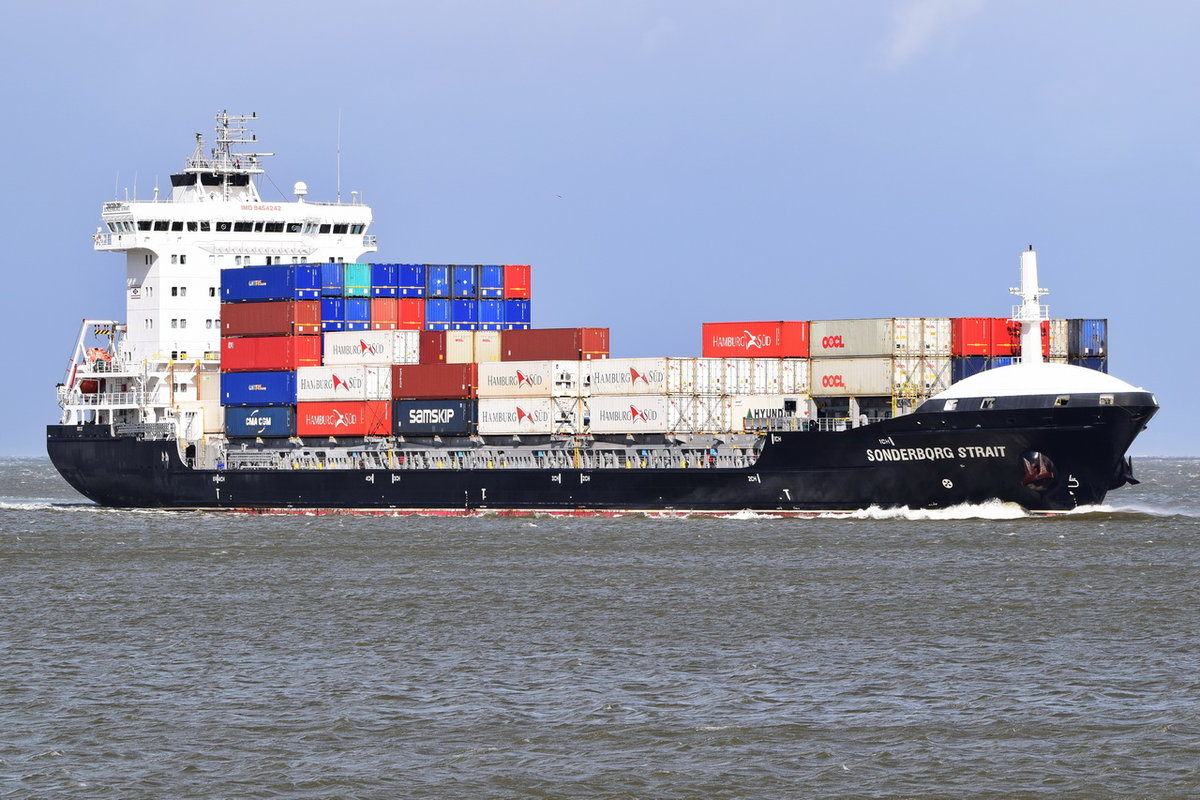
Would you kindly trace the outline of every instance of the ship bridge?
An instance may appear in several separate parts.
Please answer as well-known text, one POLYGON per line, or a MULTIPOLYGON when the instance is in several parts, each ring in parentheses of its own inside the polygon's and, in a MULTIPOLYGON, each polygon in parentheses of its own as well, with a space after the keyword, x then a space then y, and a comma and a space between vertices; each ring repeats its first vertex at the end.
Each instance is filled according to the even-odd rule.
POLYGON ((349 202, 313 202, 303 181, 294 182, 291 198, 269 201, 260 194, 263 159, 273 154, 259 150, 257 137, 248 127, 258 116, 218 112, 214 145, 208 149, 200 133, 181 171, 171 176, 170 196, 162 197, 157 186, 151 199, 115 199, 102 204, 101 225, 93 235, 94 250, 126 254, 126 320, 112 368, 143 373, 145 387, 164 387, 148 402, 174 404, 198 399, 199 374, 217 371, 220 343, 220 270, 251 265, 358 261, 378 248, 371 232, 372 210, 352 191, 349 202))

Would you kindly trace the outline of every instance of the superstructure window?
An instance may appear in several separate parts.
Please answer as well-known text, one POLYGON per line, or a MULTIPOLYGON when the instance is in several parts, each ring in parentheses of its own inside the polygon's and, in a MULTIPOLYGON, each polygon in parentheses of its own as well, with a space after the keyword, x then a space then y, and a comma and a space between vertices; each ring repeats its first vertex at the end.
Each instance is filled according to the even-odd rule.
POLYGON ((173 221, 171 224, 171 230, 174 232, 181 232, 183 229, 183 221, 173 221))
POLYGON ((228 221, 216 221, 216 230, 219 232, 229 232, 232 228, 232 223, 228 221))
POLYGON ((286 228, 288 233, 300 233, 302 229, 302 224, 298 222, 290 222, 286 224, 286 228))
POLYGON ((355 224, 350 226, 350 234, 360 234, 364 232, 364 224, 355 224))
POLYGON ((200 232, 210 232, 211 226, 209 221, 199 221, 200 232))
POLYGON ((263 232, 264 228, 264 223, 260 221, 255 223, 254 224, 254 232, 263 232))
POLYGON ((274 233, 280 233, 284 232, 284 222, 267 222, 264 228, 265 232, 274 233))
POLYGON ((182 329, 187 327, 187 322, 186 318, 180 319, 180 323, 179 327, 182 329))
POLYGON ((331 224, 321 224, 318 232, 321 234, 326 234, 330 233, 331 228, 331 224))
POLYGON ((209 287, 208 292, 209 293, 209 297, 215 297, 216 295, 216 287, 209 287))
POLYGON ((187 255, 185 254, 181 254, 179 263, 182 265, 187 263, 187 255))
POLYGON ((139 220, 137 223, 137 227, 139 231, 152 231, 152 223, 147 220, 139 220))
POLYGON ((251 232, 253 228, 253 223, 244 221, 234 222, 233 229, 236 232, 251 232))
POLYGON ((187 221, 187 232, 197 232, 197 222, 193 221, 187 221))
POLYGON ((348 224, 334 224, 332 233, 337 234, 346 234, 349 228, 348 224))
POLYGON ((169 227, 169 222, 165 220, 158 220, 153 222, 153 231, 167 231, 169 227))
POLYGON ((171 329, 175 329, 179 327, 178 322, 179 324, 179 320, 176 318, 172 318, 171 321, 171 329))
POLYGON ((173 264, 177 264, 178 262, 178 257, 176 254, 172 254, 171 257, 171 263, 173 264))

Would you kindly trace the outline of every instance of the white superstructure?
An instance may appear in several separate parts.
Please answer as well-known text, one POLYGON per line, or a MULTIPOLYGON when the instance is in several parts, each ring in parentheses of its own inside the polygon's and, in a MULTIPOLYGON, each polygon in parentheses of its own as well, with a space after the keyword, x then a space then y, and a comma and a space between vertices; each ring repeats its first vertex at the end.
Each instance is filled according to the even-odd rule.
POLYGON ((266 152, 253 150, 258 141, 247 125, 258 117, 218 112, 214 146, 206 149, 201 133, 181 172, 171 176, 170 198, 162 198, 157 187, 152 200, 115 200, 102 204, 102 225, 93 236, 95 250, 126 253, 126 322, 86 320, 66 380, 60 390, 64 423, 93 419, 116 422, 173 423, 182 438, 195 439, 216 426, 201 420, 200 406, 212 406, 213 398, 202 396, 206 376, 218 373, 220 342, 220 269, 250 265, 356 261, 377 249, 369 231, 373 212, 352 193, 350 203, 309 202, 305 182, 295 182, 291 200, 263 199, 258 185, 266 152), (80 375, 103 372, 109 379, 82 389, 80 375))

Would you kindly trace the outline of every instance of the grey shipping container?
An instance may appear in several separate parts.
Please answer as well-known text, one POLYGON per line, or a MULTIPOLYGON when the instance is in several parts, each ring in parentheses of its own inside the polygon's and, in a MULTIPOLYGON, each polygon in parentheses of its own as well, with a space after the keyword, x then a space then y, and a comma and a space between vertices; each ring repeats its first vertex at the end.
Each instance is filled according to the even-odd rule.
POLYGON ((472 400, 396 400, 394 404, 392 419, 393 423, 393 432, 397 435, 467 435, 474 432, 477 419, 477 402, 472 400))

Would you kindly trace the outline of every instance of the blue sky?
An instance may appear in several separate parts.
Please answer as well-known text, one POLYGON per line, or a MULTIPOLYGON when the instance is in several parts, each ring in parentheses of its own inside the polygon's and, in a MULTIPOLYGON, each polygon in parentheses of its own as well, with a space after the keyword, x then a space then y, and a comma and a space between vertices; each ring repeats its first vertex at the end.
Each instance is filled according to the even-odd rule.
POLYGON ((351 2, 209 3, 197 12, 169 2, 60 3, 14 7, 0 36, 4 73, 8 289, 0 300, 9 329, 0 455, 42 453, 43 425, 56 419, 54 392, 83 317, 123 316, 123 258, 90 250, 101 203, 135 184, 144 199, 191 153, 194 131, 210 135, 214 111, 257 112, 270 178, 282 191, 305 179, 313 199, 333 199, 339 114, 343 196, 356 189, 374 208, 381 261, 534 264, 534 324, 610 326, 614 355, 695 355, 702 321, 907 316, 1006 316, 1021 249, 1034 244, 1053 317, 1108 317, 1112 373, 1155 391, 1164 409, 1133 450, 1142 455, 1200 455, 1200 431, 1189 418, 1192 396, 1200 386, 1194 366, 1197 223, 1200 4, 1178 2, 903 0, 871 2, 550 2, 351 2))

